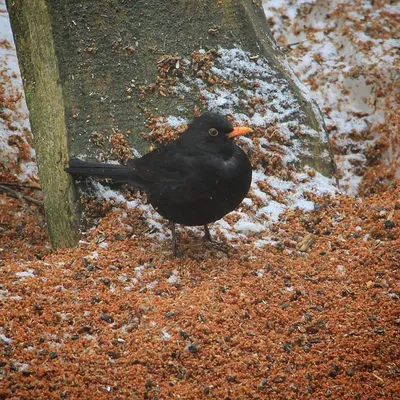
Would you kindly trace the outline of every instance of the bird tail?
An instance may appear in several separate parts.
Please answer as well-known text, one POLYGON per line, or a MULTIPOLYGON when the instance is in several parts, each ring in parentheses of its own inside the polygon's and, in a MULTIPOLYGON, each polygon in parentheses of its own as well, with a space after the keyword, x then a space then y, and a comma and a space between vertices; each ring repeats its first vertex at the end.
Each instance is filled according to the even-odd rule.
POLYGON ((140 189, 145 189, 147 186, 143 178, 140 177, 133 167, 117 164, 111 164, 91 162, 75 159, 69 159, 69 167, 65 168, 66 172, 72 175, 81 176, 89 176, 101 178, 108 178, 113 180, 114 182, 119 183, 129 184, 140 189))

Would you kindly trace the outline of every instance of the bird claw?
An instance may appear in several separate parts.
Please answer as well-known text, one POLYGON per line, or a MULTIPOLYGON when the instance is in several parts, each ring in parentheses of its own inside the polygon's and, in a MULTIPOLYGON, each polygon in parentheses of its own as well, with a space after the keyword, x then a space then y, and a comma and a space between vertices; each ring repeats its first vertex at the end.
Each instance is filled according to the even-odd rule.
POLYGON ((174 246, 173 244, 173 250, 172 248, 173 256, 178 258, 182 257, 183 253, 182 255, 182 252, 179 251, 176 245, 174 246))
POLYGON ((207 225, 204 225, 205 234, 203 235, 202 240, 204 242, 213 242, 209 229, 207 225))
POLYGON ((205 234, 202 236, 202 240, 204 243, 209 242, 214 242, 214 241, 211 237, 210 235, 205 234))
POLYGON ((205 242, 206 247, 211 250, 215 250, 220 251, 226 254, 227 256, 233 249, 234 251, 234 247, 230 245, 223 242, 221 242, 212 240, 206 243, 205 242))

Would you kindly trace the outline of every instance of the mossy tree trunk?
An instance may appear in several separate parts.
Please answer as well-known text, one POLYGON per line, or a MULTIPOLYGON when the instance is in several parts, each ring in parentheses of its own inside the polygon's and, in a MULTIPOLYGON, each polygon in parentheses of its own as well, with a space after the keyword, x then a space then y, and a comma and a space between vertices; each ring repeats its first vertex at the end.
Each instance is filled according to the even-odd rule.
POLYGON ((46 2, 42 0, 15 0, 8 2, 8 6, 13 30, 16 40, 18 53, 28 107, 30 113, 29 117, 34 138, 41 185, 44 195, 44 205, 48 232, 53 248, 75 246, 79 238, 78 229, 78 222, 71 179, 64 171, 65 162, 68 158, 67 129, 65 115, 65 109, 52 28, 52 22, 46 2))

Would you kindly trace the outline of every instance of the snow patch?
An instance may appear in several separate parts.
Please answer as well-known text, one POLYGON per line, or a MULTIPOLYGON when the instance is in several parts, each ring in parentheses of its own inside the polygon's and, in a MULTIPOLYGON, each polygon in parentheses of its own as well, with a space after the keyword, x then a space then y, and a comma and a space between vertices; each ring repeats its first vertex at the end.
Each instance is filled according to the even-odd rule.
POLYGON ((22 278, 35 277, 34 270, 32 269, 27 269, 27 271, 24 271, 15 273, 16 276, 22 278))

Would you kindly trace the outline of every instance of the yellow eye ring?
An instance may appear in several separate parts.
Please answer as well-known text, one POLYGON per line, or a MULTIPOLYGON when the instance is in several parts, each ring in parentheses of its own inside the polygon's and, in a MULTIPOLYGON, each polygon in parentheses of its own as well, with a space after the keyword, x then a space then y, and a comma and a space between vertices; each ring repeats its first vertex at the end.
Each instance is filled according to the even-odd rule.
POLYGON ((209 131, 209 134, 214 137, 218 135, 219 133, 217 129, 213 128, 212 127, 209 131))

